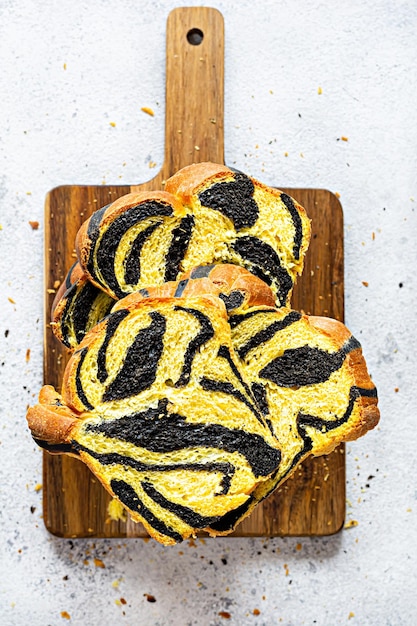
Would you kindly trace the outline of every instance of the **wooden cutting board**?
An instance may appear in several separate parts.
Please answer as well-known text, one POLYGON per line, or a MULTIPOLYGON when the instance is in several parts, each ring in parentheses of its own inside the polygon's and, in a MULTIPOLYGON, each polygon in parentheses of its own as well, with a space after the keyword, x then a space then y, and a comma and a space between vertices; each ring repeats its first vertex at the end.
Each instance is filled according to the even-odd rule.
MULTIPOLYGON (((74 243, 77 230, 93 211, 132 191, 158 189, 163 188, 163 181, 183 166, 200 161, 224 162, 223 104, 224 100, 224 27, 222 15, 215 9, 196 7, 175 9, 168 17, 166 52, 166 115, 164 164, 157 176, 144 184, 96 186, 67 185, 55 188, 47 195, 45 210, 45 307, 44 383, 54 385, 59 391, 68 355, 51 333, 49 315, 57 283, 62 281, 75 259, 74 243)), ((234 536, 278 536, 327 535, 339 531, 343 525, 345 510, 345 470, 344 445, 340 447, 329 456, 306 460, 290 479, 237 528, 234 536)), ((84 464, 74 458, 43 454, 43 509, 46 528, 55 535, 65 537, 147 537, 142 524, 109 521, 107 509, 110 498, 84 464)), ((284 190, 304 206, 312 220, 313 235, 303 274, 296 287, 292 301, 293 308, 313 314, 329 316, 343 321, 344 307, 343 263, 343 216, 339 201, 331 192, 321 189, 297 189, 284 190)), ((279 179, 275 186, 281 188, 279 179)))

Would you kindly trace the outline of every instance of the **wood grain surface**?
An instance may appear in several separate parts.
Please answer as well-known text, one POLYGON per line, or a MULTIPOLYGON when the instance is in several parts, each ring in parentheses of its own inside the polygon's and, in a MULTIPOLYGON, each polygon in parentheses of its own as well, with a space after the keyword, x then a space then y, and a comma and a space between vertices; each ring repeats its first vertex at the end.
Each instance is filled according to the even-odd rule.
MULTIPOLYGON (((224 162, 223 102, 224 78, 224 28, 222 15, 215 9, 197 7, 176 9, 168 15, 166 42, 166 108, 164 165, 155 178, 143 184, 98 186, 65 185, 51 190, 47 196, 45 206, 45 307, 44 382, 60 389, 68 354, 51 333, 49 315, 57 283, 62 281, 75 259, 74 243, 77 230, 92 212, 130 191, 161 189, 166 178, 185 165, 203 161, 224 162), (202 41, 197 45, 191 43, 202 34, 202 41)), ((251 516, 241 524, 232 536, 281 536, 328 535, 339 531, 343 525, 345 512, 345 450, 342 444, 329 456, 307 459, 281 487, 257 508, 251 516)), ((142 524, 110 521, 107 510, 110 496, 82 462, 64 455, 56 456, 43 453, 43 510, 45 527, 55 535, 65 537, 147 537, 142 524)), ((305 207, 312 221, 312 239, 303 274, 294 291, 292 302, 293 308, 317 315, 325 315, 343 321, 344 310, 343 259, 343 218, 341 206, 335 195, 324 189, 283 189, 278 179, 274 185, 292 196, 305 207)))

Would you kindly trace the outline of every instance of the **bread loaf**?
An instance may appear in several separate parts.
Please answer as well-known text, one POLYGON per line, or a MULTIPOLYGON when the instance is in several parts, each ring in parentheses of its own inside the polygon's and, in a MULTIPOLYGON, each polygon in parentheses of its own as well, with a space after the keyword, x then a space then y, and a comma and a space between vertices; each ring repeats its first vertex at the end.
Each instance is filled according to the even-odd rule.
POLYGON ((28 409, 27 420, 34 440, 51 454, 70 454, 83 461, 134 520, 142 522, 151 536, 167 546, 204 531, 213 536, 229 534, 262 500, 275 490, 307 456, 329 454, 340 442, 354 440, 378 424, 377 392, 367 369, 360 345, 343 323, 328 318, 308 316, 290 308, 290 298, 297 275, 301 273, 310 237, 310 222, 303 208, 288 196, 230 168, 209 162, 186 167, 167 180, 164 191, 128 194, 96 212, 80 228, 76 241, 78 260, 59 289, 52 308, 52 328, 57 338, 73 352, 63 377, 61 393, 46 384, 40 392, 38 404, 28 409))
POLYGON ((118 301, 109 315, 89 331, 72 356, 65 371, 61 398, 50 387, 42 390, 39 404, 28 411, 28 424, 37 443, 50 452, 77 454, 136 521, 142 521, 152 537, 165 544, 172 544, 203 530, 212 535, 228 534, 309 455, 327 454, 339 443, 357 438, 378 423, 377 393, 368 373, 359 344, 342 323, 325 318, 309 317, 291 309, 257 306, 227 311, 222 294, 196 295, 199 286, 207 292, 207 277, 191 280, 193 295, 171 296, 181 290, 179 281, 164 295, 134 293, 118 301))

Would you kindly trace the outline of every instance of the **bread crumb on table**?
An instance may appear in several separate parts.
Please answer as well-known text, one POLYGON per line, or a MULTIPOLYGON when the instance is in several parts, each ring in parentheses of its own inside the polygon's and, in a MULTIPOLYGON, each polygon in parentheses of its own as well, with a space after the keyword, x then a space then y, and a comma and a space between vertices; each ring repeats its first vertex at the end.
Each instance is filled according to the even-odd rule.
POLYGON ((156 602, 156 598, 151 594, 149 594, 145 593, 144 596, 148 602, 154 603, 156 602))
POLYGON ((352 528, 358 526, 358 521, 353 519, 351 519, 345 523, 344 528, 347 529, 352 528))

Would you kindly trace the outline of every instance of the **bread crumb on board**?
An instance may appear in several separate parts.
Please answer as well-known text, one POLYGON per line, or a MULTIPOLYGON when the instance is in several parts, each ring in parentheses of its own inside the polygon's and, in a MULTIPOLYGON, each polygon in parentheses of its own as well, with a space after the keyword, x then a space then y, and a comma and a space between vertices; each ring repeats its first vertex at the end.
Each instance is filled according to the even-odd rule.
POLYGON ((120 502, 114 498, 108 503, 108 514, 111 521, 120 521, 127 522, 127 517, 126 512, 124 508, 120 502))

